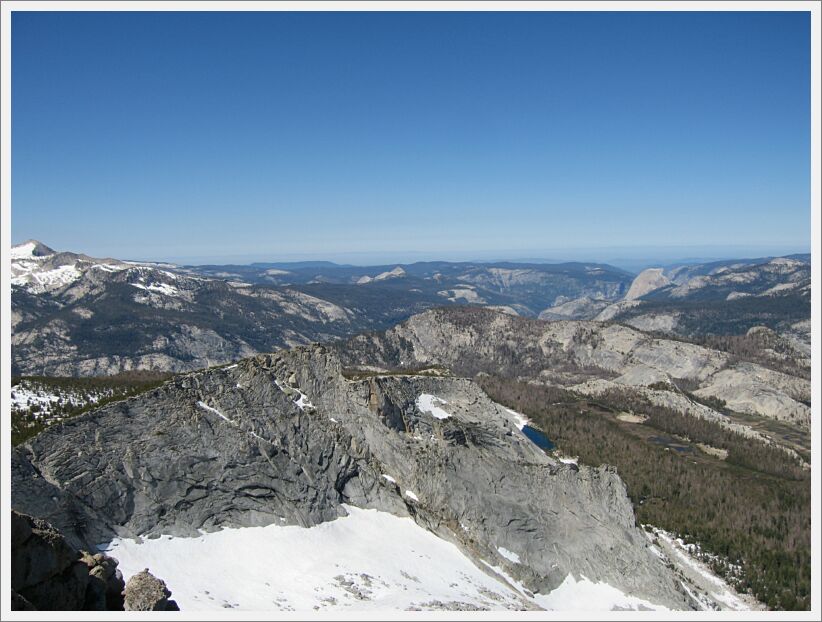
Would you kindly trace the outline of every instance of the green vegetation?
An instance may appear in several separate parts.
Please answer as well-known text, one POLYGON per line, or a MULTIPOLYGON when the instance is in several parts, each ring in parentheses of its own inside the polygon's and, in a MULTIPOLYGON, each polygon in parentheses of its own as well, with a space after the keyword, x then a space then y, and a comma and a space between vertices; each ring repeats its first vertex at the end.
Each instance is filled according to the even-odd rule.
POLYGON ((562 389, 484 375, 476 379, 491 398, 529 416, 565 454, 578 455, 581 462, 593 465, 614 464, 625 482, 639 523, 653 525, 674 533, 720 559, 705 556, 715 570, 743 592, 749 592, 772 609, 802 610, 810 608, 810 473, 801 467, 800 461, 778 448, 758 443, 712 423, 655 406, 629 393, 613 392, 590 402, 562 389), (728 450, 727 461, 710 456, 688 445, 691 440, 728 450), (620 422, 616 414, 627 409, 650 417, 644 424, 620 422), (686 439, 669 446, 659 442, 661 432, 686 439), (741 573, 733 572, 734 565, 741 565, 741 573))
POLYGON ((706 335, 692 339, 694 343, 729 353, 742 360, 754 361, 767 366, 777 363, 781 371, 803 377, 809 377, 809 368, 805 365, 800 365, 797 359, 797 350, 781 336, 769 330, 758 330, 751 333, 736 335, 706 335))
MULTIPOLYGON (((627 390, 611 389, 598 396, 599 401, 604 402, 610 410, 640 412, 647 417, 645 424, 659 430, 685 439, 691 443, 700 443, 727 450, 728 454, 726 461, 755 471, 759 471, 780 477, 801 480, 806 479, 807 473, 798 457, 778 447, 749 439, 715 422, 653 404, 642 396, 627 390)), ((715 409, 724 408, 725 404, 723 400, 716 400, 717 404, 711 406, 715 409)))
POLYGON ((58 399, 45 409, 37 404, 21 410, 13 409, 11 415, 12 445, 16 446, 35 436, 54 423, 62 419, 76 416, 95 408, 128 398, 158 387, 174 375, 169 373, 139 370, 120 373, 114 376, 81 378, 75 377, 56 377, 36 376, 12 377, 12 391, 23 382, 26 387, 57 395, 58 399))

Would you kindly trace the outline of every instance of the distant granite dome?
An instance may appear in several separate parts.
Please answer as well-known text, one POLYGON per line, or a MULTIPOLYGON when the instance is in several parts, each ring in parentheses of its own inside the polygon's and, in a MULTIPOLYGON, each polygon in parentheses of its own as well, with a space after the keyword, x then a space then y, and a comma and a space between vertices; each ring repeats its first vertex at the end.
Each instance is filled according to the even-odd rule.
POLYGON ((670 284, 670 280, 664 275, 662 268, 649 268, 640 273, 634 280, 625 296, 625 300, 634 300, 641 297, 650 292, 670 284))

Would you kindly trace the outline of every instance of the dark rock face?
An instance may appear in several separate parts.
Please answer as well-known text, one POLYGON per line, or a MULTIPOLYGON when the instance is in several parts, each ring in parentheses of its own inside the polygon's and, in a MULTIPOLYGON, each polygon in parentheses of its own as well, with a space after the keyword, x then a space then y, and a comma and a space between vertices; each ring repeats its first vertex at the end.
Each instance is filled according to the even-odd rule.
POLYGON ((78 551, 68 544, 59 532, 44 521, 12 511, 11 522, 12 609, 20 610, 122 610, 122 599, 123 581, 115 560, 101 554, 92 555, 78 551))
POLYGON ((675 609, 690 605, 671 574, 651 552, 636 523, 623 483, 612 468, 569 467, 547 456, 515 428, 512 415, 489 400, 475 384, 466 379, 387 375, 360 381, 345 380, 336 352, 319 345, 244 360, 236 365, 189 374, 150 392, 88 413, 51 428, 12 452, 12 503, 16 508, 48 518, 77 548, 107 541, 114 536, 193 535, 200 529, 278 524, 310 526, 345 515, 345 504, 410 516, 419 524, 460 547, 470 558, 497 566, 536 592, 545 593, 558 586, 569 573, 608 583, 631 594, 675 609), (442 420, 420 410, 417 402, 424 393, 443 399, 450 416, 442 420), (521 561, 515 564, 499 550, 513 551, 521 561))
POLYGON ((122 575, 117 568, 117 560, 100 553, 92 555, 86 552, 82 552, 82 561, 87 565, 89 578, 86 594, 85 610, 123 610, 123 589, 124 585, 122 575))
POLYGON ((146 569, 131 577, 126 585, 124 594, 125 598, 124 606, 126 611, 180 611, 175 601, 169 599, 171 593, 167 588, 165 582, 155 577, 146 569))
POLYGON ((17 591, 12 590, 11 597, 11 609, 17 611, 35 611, 36 609, 27 599, 16 592, 17 591))

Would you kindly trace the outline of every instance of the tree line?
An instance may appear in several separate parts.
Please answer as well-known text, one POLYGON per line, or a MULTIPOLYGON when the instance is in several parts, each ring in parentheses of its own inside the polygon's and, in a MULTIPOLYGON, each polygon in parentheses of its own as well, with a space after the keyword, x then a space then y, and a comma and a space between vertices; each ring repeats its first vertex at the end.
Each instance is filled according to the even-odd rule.
POLYGON ((716 571, 742 592, 749 592, 772 609, 802 610, 810 608, 810 474, 784 451, 730 432, 711 422, 696 420, 648 403, 637 403, 625 395, 606 395, 599 399, 600 408, 559 387, 549 387, 483 374, 476 379, 491 398, 530 417, 565 454, 577 455, 583 464, 613 464, 626 484, 639 523, 653 525, 671 532, 720 558, 706 557, 716 571), (727 461, 677 453, 646 440, 631 429, 648 427, 728 449, 727 461), (645 424, 624 424, 607 410, 626 410, 626 406, 649 417, 645 424), (730 571, 736 564, 743 569, 738 573, 730 571))

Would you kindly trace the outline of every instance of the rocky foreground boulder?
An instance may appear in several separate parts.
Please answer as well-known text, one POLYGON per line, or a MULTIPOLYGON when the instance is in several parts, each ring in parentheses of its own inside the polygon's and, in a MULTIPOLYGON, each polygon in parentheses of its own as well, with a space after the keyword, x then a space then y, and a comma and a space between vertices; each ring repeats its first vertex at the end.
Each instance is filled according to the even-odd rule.
POLYGON ((550 458, 518 430, 515 415, 491 401, 470 379, 380 375, 357 380, 345 379, 337 353, 323 346, 306 346, 179 377, 148 393, 100 408, 52 427, 12 452, 12 498, 14 507, 49 519, 78 547, 122 537, 159 535, 190 536, 222 528, 277 524, 309 527, 347 514, 344 504, 411 517, 420 525, 456 545, 482 568, 495 568, 531 591, 544 594, 559 586, 568 575, 605 582, 629 594, 678 610, 692 605, 669 569, 654 555, 636 522, 623 482, 612 468, 569 465, 550 458), (446 415, 422 406, 424 401, 448 410, 446 415))
POLYGON ((169 600, 170 594, 163 582, 155 578, 146 571, 134 577, 125 585, 116 560, 102 553, 93 554, 75 549, 66 540, 59 531, 47 522, 12 510, 11 515, 11 578, 13 610, 56 610, 117 611, 128 610, 177 610, 176 603, 169 600))
POLYGON ((126 585, 124 607, 126 611, 178 611, 179 607, 174 600, 170 600, 171 593, 167 588, 165 582, 154 576, 146 569, 131 577, 126 585))
POLYGON ((61 534, 45 521, 12 511, 11 516, 11 552, 13 609, 36 610, 122 610, 124 582, 115 560, 105 555, 78 551, 67 543, 61 534))

